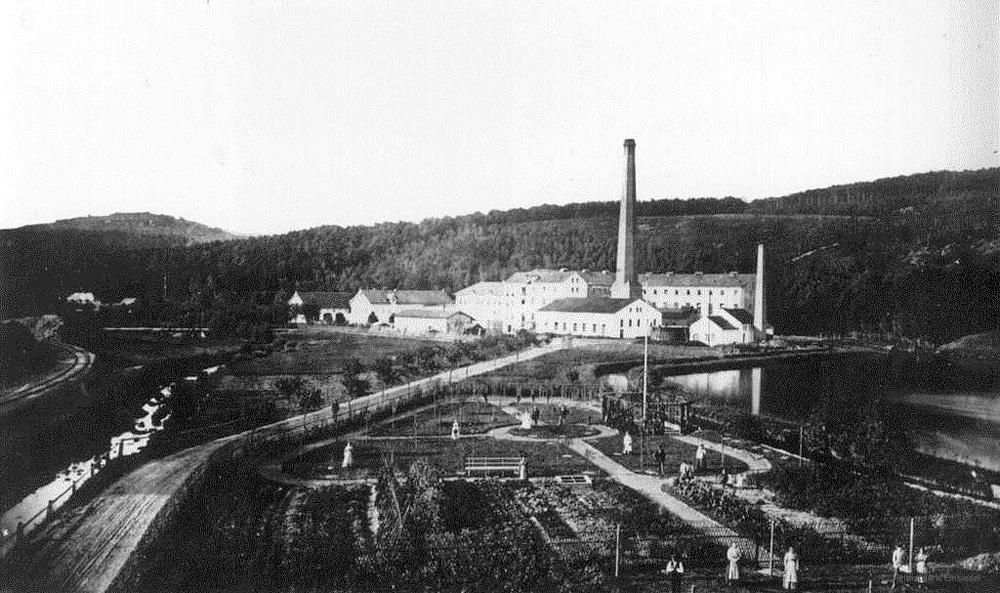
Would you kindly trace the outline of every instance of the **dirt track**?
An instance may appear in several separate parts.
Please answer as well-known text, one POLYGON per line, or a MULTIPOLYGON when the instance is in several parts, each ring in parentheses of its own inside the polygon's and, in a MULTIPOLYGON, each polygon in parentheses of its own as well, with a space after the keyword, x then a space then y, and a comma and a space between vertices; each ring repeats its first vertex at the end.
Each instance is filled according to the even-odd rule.
POLYGON ((57 368, 46 375, 16 389, 0 393, 0 416, 5 415, 28 404, 47 393, 51 389, 64 383, 84 376, 94 363, 95 356, 91 353, 78 347, 55 341, 49 343, 61 352, 61 356, 57 368))

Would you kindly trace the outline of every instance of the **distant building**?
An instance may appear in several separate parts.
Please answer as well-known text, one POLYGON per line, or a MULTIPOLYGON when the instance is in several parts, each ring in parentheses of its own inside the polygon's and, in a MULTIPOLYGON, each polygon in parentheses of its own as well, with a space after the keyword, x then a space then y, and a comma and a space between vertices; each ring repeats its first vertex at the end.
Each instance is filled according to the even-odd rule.
POLYGON ((454 309, 454 301, 444 290, 398 290, 360 289, 350 300, 350 323, 360 325, 393 324, 396 313, 405 310, 426 310, 449 311, 454 309))
POLYGON ((321 291, 296 291, 288 301, 289 307, 293 308, 293 323, 300 324, 310 323, 318 321, 329 324, 336 324, 343 325, 347 323, 349 318, 351 293, 345 292, 321 291))
POLYGON ((73 304, 82 305, 88 304, 92 305, 96 305, 95 295, 91 292, 75 292, 66 297, 66 301, 73 304))
POLYGON ((699 310, 692 308, 658 308, 661 314, 661 321, 660 326, 654 329, 651 338, 659 341, 675 343, 683 343, 690 340, 690 326, 700 318, 699 310))
POLYGON ((477 323, 473 317, 461 311, 433 310, 403 310, 394 315, 394 327, 398 332, 408 335, 422 335, 445 334, 455 335, 480 334, 485 331, 481 324, 477 323))
POLYGON ((552 334, 629 339, 650 335, 662 322, 662 314, 656 308, 639 298, 584 297, 562 299, 552 302, 538 310, 535 316, 536 322, 536 331, 552 334))
POLYGON ((506 284, 501 281, 483 281, 457 291, 454 296, 455 308, 471 316, 486 328, 493 331, 503 331, 509 314, 509 300, 506 295, 506 284))
POLYGON ((677 274, 670 272, 655 274, 644 274, 640 276, 643 298, 658 308, 670 308, 674 309, 691 308, 700 311, 706 308, 710 315, 720 308, 739 308, 752 309, 754 304, 754 287, 757 275, 732 272, 725 274, 677 274))
POLYGON ((703 315, 691 325, 689 331, 691 340, 701 342, 712 347, 722 345, 752 343, 764 337, 754 326, 754 315, 743 308, 725 308, 719 307, 711 314, 703 315))
POLYGON ((504 283, 508 307, 503 320, 506 332, 514 332, 523 329, 543 331, 536 324, 535 313, 543 307, 559 299, 609 296, 611 285, 616 277, 608 272, 591 272, 587 270, 576 271, 563 268, 558 270, 548 269, 537 269, 512 274, 504 283))

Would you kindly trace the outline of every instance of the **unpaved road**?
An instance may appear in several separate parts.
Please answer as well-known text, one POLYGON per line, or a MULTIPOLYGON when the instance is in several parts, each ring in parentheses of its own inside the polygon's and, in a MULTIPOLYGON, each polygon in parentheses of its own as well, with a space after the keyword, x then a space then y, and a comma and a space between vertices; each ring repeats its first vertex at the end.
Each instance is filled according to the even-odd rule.
POLYGON ((61 352, 60 359, 56 367, 51 372, 15 389, 0 391, 0 417, 5 415, 28 404, 45 395, 49 390, 62 384, 83 377, 89 371, 96 357, 91 353, 78 347, 55 341, 49 343, 61 352))
MULTIPOLYGON (((60 515, 31 534, 31 555, 17 564, 18 574, 0 575, 0 588, 7 587, 19 591, 83 591, 97 593, 106 592, 139 548, 140 541, 153 526, 170 522, 171 506, 185 487, 197 481, 205 470, 210 457, 224 446, 247 437, 247 432, 203 444, 148 463, 120 479, 90 502, 60 515)), ((383 405, 395 398, 403 399, 430 383, 457 381, 552 352, 558 346, 538 348, 490 361, 482 362, 356 399, 352 403, 355 408, 369 404, 383 405)), ((302 416, 293 418, 254 430, 254 439, 286 433, 303 425, 302 416)), ((331 410, 327 408, 307 415, 309 420, 331 418, 331 410)))

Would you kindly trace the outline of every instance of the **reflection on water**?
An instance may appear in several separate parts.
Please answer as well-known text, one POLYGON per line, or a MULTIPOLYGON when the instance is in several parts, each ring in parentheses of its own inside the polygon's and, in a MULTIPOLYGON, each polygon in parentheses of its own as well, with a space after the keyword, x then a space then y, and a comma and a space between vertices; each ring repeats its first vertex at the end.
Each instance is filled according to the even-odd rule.
MULTIPOLYGON (((84 460, 73 461, 64 469, 56 474, 53 480, 22 499, 18 504, 4 512, 0 520, 0 539, 16 531, 19 522, 26 522, 48 507, 49 501, 53 501, 52 509, 58 509, 69 499, 73 482, 79 487, 96 474, 110 460, 137 453, 147 445, 152 434, 162 429, 169 415, 154 420, 155 415, 171 394, 171 386, 163 386, 157 394, 142 406, 144 415, 136 420, 132 429, 111 438, 106 452, 84 460)), ((215 366, 204 369, 203 373, 210 376, 220 368, 215 366)), ((37 520, 25 527, 25 533, 38 524, 37 520)), ((184 380, 199 380, 195 375, 184 380)))
POLYGON ((971 376, 949 366, 871 358, 853 358, 818 362, 782 363, 768 366, 663 377, 662 382, 682 387, 694 395, 708 399, 713 405, 747 410, 752 415, 764 414, 793 421, 804 421, 814 407, 831 400, 838 405, 861 406, 867 399, 882 398, 900 405, 899 420, 908 424, 913 433, 917 450, 932 455, 1000 471, 1000 385, 996 376, 971 376))

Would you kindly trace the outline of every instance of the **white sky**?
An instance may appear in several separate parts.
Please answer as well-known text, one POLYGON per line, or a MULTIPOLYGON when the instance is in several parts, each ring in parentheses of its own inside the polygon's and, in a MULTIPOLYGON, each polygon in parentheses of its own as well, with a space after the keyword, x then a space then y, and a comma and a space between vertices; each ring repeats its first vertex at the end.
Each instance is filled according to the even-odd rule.
POLYGON ((636 138, 639 198, 715 196, 763 197, 838 183, 947 168, 998 166, 998 3, 805 1, 667 2, 392 2, 84 2, 4 3, 0 80, 5 116, 0 122, 0 228, 122 210, 170 214, 244 233, 272 233, 327 224, 370 223, 568 202, 619 198, 622 139, 636 138))

